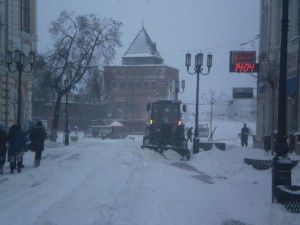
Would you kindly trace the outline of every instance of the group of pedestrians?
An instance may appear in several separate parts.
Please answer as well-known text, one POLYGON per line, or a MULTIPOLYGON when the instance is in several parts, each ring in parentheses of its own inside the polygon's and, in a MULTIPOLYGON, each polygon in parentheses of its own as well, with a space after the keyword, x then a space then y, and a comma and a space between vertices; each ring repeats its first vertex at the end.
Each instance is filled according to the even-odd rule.
POLYGON ((24 166, 23 163, 23 157, 24 153, 28 148, 28 143, 29 141, 31 150, 35 152, 34 164, 35 168, 39 166, 43 149, 44 151, 44 142, 47 138, 47 134, 41 121, 38 121, 34 127, 25 132, 21 128, 20 124, 15 124, 10 127, 8 134, 5 130, 3 126, 0 126, 0 174, 4 173, 3 172, 3 167, 7 159, 9 163, 10 169, 10 173, 14 173, 16 168, 19 174, 24 166))

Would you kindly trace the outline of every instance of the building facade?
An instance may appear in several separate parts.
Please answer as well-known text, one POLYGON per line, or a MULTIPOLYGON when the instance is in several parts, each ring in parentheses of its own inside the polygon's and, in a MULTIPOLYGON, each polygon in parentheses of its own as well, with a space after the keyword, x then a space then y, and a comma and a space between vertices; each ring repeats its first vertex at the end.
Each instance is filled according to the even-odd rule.
POLYGON ((156 48, 156 44, 152 41, 144 27, 142 27, 124 55, 122 59, 122 66, 107 66, 104 68, 105 84, 106 91, 109 104, 109 118, 119 121, 128 127, 131 132, 143 132, 147 118, 146 105, 148 102, 152 102, 159 99, 160 100, 171 99, 177 100, 178 98, 177 93, 170 92, 169 85, 174 80, 178 81, 179 77, 179 70, 163 64, 163 60, 156 48))
MULTIPOLYGON (((263 148, 263 140, 265 136, 269 136, 276 132, 277 128, 278 90, 278 83, 280 59, 281 24, 282 12, 282 0, 262 0, 260 10, 260 39, 259 56, 260 70, 258 74, 257 91, 257 125, 255 146, 263 148)), ((299 37, 300 31, 300 0, 289 0, 289 23, 288 34, 287 85, 287 124, 287 135, 291 134, 300 129, 299 118, 299 83, 300 41, 299 37)))
MULTIPOLYGON (((107 116, 107 105, 103 103, 92 101, 93 99, 89 96, 85 96, 81 94, 68 93, 68 106, 66 104, 66 100, 65 96, 62 100, 59 115, 58 131, 65 131, 67 123, 69 132, 72 132, 75 128, 82 131, 86 131, 90 125, 102 125, 104 120, 107 116), (66 108, 68 107, 68 123, 66 120, 66 108)), ((47 125, 47 129, 50 131, 52 126, 53 120, 53 115, 55 108, 55 104, 56 98, 46 100, 43 98, 39 99, 32 99, 32 121, 46 121, 47 125)))
MULTIPOLYGON (((6 51, 9 50, 13 52, 17 49, 23 51, 27 57, 30 51, 36 51, 37 43, 37 31, 36 0, 0 0, 0 97, 0 123, 4 125, 7 128, 17 122, 18 100, 18 72, 9 72, 6 63, 6 51)), ((21 94, 21 127, 26 128, 31 118, 31 94, 33 73, 22 73, 21 94)), ((15 69, 13 64, 10 69, 15 69)), ((28 60, 26 57, 25 62, 28 60)))

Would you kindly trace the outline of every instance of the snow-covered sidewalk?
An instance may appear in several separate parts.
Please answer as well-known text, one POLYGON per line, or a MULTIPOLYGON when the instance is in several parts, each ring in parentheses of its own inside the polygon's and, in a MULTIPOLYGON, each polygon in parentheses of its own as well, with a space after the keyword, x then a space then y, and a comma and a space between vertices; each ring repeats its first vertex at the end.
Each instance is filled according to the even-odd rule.
MULTIPOLYGON (((168 160, 153 151, 139 148, 142 142, 142 136, 134 136, 130 138, 117 140, 105 139, 87 138, 80 136, 78 143, 64 146, 60 139, 57 143, 47 142, 39 169, 33 167, 33 152, 25 153, 24 160, 25 167, 20 174, 9 174, 8 164, 5 165, 5 173, 0 176, 0 221, 13 225, 109 225, 180 225, 184 224, 195 225, 203 224, 208 225, 250 225, 299 224, 300 215, 289 213, 283 206, 271 203, 271 169, 259 171, 244 163, 244 157, 253 157, 271 160, 272 156, 265 156, 263 150, 250 148, 240 148, 238 137, 232 137, 225 151, 214 149, 193 155, 191 161, 180 161, 180 156, 172 151, 165 152, 168 160)), ((292 170, 292 179, 294 184, 300 185, 300 164, 292 170)), ((300 156, 291 155, 292 159, 300 156)))

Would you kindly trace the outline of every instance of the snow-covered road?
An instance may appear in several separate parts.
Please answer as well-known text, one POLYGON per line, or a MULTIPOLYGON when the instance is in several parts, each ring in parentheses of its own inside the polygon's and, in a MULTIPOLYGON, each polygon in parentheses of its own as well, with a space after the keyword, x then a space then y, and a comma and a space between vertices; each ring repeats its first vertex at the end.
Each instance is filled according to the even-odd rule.
MULTIPOLYGON (((236 137, 236 144, 231 140, 226 151, 215 149, 204 151, 192 156, 191 161, 180 161, 179 155, 172 151, 165 152, 168 160, 153 151, 139 148, 142 142, 142 136, 135 136, 131 139, 117 140, 104 140, 80 137, 79 142, 65 147, 60 143, 48 143, 39 168, 33 168, 33 153, 29 152, 25 154, 24 161, 25 167, 20 174, 9 174, 8 164, 5 165, 5 173, 0 176, 0 218, 1 224, 21 225, 139 225, 181 225, 185 224, 194 225, 247 225, 286 224, 297 225, 300 220, 300 215, 287 212, 283 206, 271 203, 271 169, 259 171, 244 163, 243 159, 247 156, 271 159, 271 156, 265 156, 262 150, 250 148, 244 149, 238 146, 239 141, 236 137)), ((293 183, 300 184, 300 169, 299 164, 292 172, 293 183)))

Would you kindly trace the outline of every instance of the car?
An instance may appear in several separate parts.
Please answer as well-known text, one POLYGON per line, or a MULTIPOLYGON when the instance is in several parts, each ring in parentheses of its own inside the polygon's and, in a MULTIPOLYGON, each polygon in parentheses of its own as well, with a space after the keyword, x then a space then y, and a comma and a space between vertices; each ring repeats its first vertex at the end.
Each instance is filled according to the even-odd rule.
POLYGON ((209 137, 210 133, 210 128, 209 124, 202 124, 198 125, 198 127, 199 137, 209 137))

